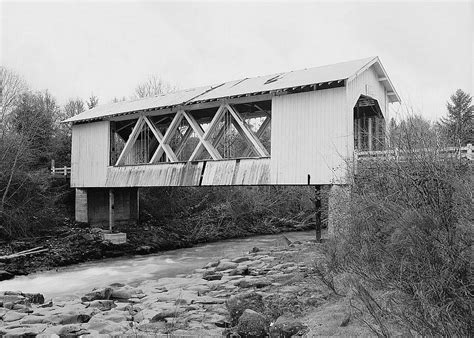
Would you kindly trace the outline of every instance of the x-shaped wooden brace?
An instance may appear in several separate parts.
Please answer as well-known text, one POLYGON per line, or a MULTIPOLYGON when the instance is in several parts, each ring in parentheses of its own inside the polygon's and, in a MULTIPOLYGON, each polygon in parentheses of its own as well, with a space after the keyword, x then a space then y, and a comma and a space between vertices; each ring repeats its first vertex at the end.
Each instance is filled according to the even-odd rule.
POLYGON ((140 116, 127 141, 115 165, 122 165, 126 157, 130 152, 134 145, 142 129, 145 124, 149 127, 159 144, 159 146, 152 159, 152 161, 160 148, 161 150, 160 157, 164 150, 168 158, 172 161, 178 161, 177 157, 174 153, 171 148, 166 142, 167 139, 165 137, 171 129, 168 129, 164 137, 162 134, 150 120, 145 116, 140 116))
MULTIPOLYGON (((198 136, 200 140, 198 145, 193 152, 189 160, 192 161, 196 159, 204 149, 202 148, 206 148, 213 159, 222 159, 222 156, 218 152, 210 140, 226 110, 233 116, 232 123, 236 129, 245 139, 249 147, 253 148, 260 157, 268 157, 269 155, 264 146, 263 146, 258 138, 247 125, 241 115, 232 107, 228 104, 222 104, 219 108, 212 120, 207 131, 203 132, 202 128, 190 114, 185 113, 185 116, 191 126, 198 136)), ((213 141, 217 145, 225 133, 225 126, 223 126, 213 141)))
MULTIPOLYGON (((127 141, 115 165, 121 165, 133 147, 143 127, 146 123, 155 137, 159 144, 149 163, 156 163, 165 152, 170 161, 177 162, 178 160, 177 154, 179 155, 184 148, 186 141, 194 131, 199 140, 198 144, 191 155, 188 161, 194 161, 201 153, 205 148, 211 156, 213 160, 220 160, 222 157, 210 140, 226 110, 233 116, 232 123, 238 132, 243 136, 249 147, 254 149, 257 154, 262 157, 268 157, 269 154, 258 138, 263 132, 270 122, 270 117, 267 117, 257 132, 257 135, 249 128, 240 114, 232 107, 228 104, 223 104, 218 109, 209 125, 209 127, 205 132, 201 126, 192 115, 183 110, 179 110, 174 117, 164 136, 146 116, 140 116, 127 141), (190 126, 183 135, 175 154, 168 143, 177 129, 183 118, 185 118, 190 126)), ((213 141, 217 145, 225 133, 225 126, 223 126, 213 141)))
MULTIPOLYGON (((164 136, 161 136, 161 140, 159 145, 152 157, 149 163, 156 163, 165 152, 171 162, 177 162, 178 158, 171 148, 168 143, 179 125, 183 117, 183 111, 178 111, 166 131, 164 136)), ((161 134, 157 128, 152 128, 158 133, 154 136, 161 135, 161 134)))

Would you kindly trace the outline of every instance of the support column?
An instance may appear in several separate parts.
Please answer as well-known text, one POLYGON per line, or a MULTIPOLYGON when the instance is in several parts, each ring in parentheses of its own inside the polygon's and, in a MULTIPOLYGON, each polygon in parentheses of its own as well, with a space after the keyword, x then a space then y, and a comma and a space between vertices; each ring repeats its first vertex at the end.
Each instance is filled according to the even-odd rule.
POLYGON ((371 151, 373 150, 373 133, 372 126, 373 120, 372 118, 368 118, 368 150, 371 151))
POLYGON ((351 187, 348 185, 332 185, 329 190, 328 203, 328 233, 329 237, 333 237, 345 231, 349 225, 350 221, 350 197, 351 187))
POLYGON ((112 232, 115 224, 115 198, 114 189, 109 189, 109 231, 112 232))
POLYGON ((88 200, 87 189, 83 189, 77 188, 75 190, 75 220, 78 222, 88 223, 89 221, 88 208, 88 200))
POLYGON ((322 226, 321 209, 321 186, 316 184, 315 189, 314 203, 315 205, 315 230, 316 240, 317 242, 321 242, 321 230, 322 226))

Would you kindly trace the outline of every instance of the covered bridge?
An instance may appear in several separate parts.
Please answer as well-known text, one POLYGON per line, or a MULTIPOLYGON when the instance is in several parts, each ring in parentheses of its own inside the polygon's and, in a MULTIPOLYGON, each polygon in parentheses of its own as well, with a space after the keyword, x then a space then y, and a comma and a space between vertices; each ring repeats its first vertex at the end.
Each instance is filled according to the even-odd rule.
POLYGON ((372 57, 342 63, 227 82, 216 85, 189 89, 138 100, 102 105, 66 120, 72 124, 71 185, 76 189, 76 220, 91 223, 109 222, 109 210, 114 209, 113 218, 118 221, 132 221, 138 218, 138 187, 162 186, 289 185, 346 185, 347 164, 352 158, 355 149, 378 150, 384 147, 388 104, 401 101, 378 57, 372 57))

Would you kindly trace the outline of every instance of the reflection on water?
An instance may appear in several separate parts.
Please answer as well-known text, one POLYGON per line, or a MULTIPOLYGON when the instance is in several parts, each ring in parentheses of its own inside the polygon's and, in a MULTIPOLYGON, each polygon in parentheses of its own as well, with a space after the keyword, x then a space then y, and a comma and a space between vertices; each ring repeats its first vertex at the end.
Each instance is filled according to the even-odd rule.
MULTIPOLYGON (((273 245, 275 240, 281 235, 268 235, 249 238, 216 242, 189 248, 174 250, 152 255, 121 258, 106 259, 98 261, 93 261, 55 270, 17 277, 11 280, 0 282, 0 291, 15 290, 26 292, 36 292, 44 294, 46 298, 62 298, 66 296, 77 296, 89 291, 94 287, 98 287, 117 282, 128 284, 134 284, 146 280, 173 276, 183 273, 190 273, 195 269, 203 266, 209 262, 224 257, 234 257, 246 253, 255 246, 260 248, 273 245)), ((299 232, 285 233, 285 236, 291 240, 308 240, 314 238, 314 232, 299 232)))

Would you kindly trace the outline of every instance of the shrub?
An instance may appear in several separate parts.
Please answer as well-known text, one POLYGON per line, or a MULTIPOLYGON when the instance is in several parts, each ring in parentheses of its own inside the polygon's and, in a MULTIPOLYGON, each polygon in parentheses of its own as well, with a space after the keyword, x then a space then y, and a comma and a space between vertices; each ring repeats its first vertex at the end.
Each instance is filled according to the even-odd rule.
MULTIPOLYGON (((442 154, 442 147, 437 146, 439 140, 426 136, 418 139, 416 149, 409 140, 416 138, 416 131, 408 128, 399 135, 404 144, 398 143, 398 159, 391 157, 360 162, 353 178, 350 206, 350 223, 328 247, 328 257, 332 261, 328 264, 339 271, 349 272, 358 277, 358 282, 354 286, 356 295, 365 295, 360 302, 371 305, 375 298, 369 297, 362 285, 375 292, 384 290, 384 301, 376 306, 366 306, 366 310, 378 308, 383 314, 370 313, 375 317, 393 320, 407 329, 422 335, 470 335, 471 325, 473 285, 470 276, 473 214, 472 209, 473 173, 472 166, 453 155, 442 154), (420 139, 425 147, 420 148, 420 139)), ((383 324, 375 321, 376 332, 384 336, 387 332, 383 324)))

